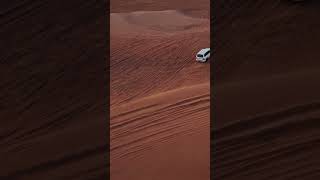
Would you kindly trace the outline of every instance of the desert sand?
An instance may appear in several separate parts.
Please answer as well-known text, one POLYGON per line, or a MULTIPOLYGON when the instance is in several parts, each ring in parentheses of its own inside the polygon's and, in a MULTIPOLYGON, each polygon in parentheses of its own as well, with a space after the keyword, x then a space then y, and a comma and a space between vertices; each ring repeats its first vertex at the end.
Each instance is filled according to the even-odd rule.
POLYGON ((254 180, 278 180, 287 179, 312 180, 319 179, 320 150, 319 139, 320 135, 319 126, 319 104, 320 98, 319 93, 320 61, 319 44, 320 40, 319 1, 307 1, 296 3, 289 1, 259 1, 216 1, 213 7, 215 43, 215 50, 212 82, 214 82, 213 90, 214 104, 211 124, 212 130, 212 179, 237 180, 241 179, 254 180))
POLYGON ((1 1, 0 10, 1 61, 0 72, 0 180, 69 180, 108 179, 108 143, 106 139, 108 131, 106 124, 108 114, 106 110, 108 103, 107 95, 108 85, 106 70, 106 61, 107 37, 106 25, 107 21, 106 12, 106 1, 83 2, 75 1, 24 1, 1 1))
POLYGON ((180 179, 193 180, 208 180, 210 173, 210 128, 210 63, 195 63, 195 55, 198 50, 210 46, 210 36, 209 1, 198 2, 207 4, 199 6, 197 1, 189 2, 139 2, 111 1, 110 28, 111 32, 110 69, 111 73, 110 90, 111 117, 110 126, 110 174, 112 180, 164 180, 176 180, 180 179))

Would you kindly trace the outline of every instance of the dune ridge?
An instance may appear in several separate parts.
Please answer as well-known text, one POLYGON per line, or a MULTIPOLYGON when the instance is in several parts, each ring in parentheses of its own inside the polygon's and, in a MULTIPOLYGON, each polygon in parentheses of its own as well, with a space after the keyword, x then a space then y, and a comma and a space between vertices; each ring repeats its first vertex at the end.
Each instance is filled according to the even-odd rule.
MULTIPOLYGON (((209 124, 210 94, 209 77, 210 63, 201 64, 195 62, 195 54, 200 48, 209 47, 209 18, 204 16, 206 10, 200 10, 193 8, 175 8, 174 3, 166 8, 161 8, 161 2, 154 2, 154 8, 149 8, 146 2, 141 2, 143 7, 139 7, 140 2, 136 2, 133 9, 129 3, 122 11, 116 8, 111 11, 111 117, 110 128, 111 154, 111 180, 135 179, 139 180, 162 179, 174 180, 183 178, 205 180, 209 179, 209 152, 210 140, 209 124)), ((114 7, 115 1, 110 5, 114 7)))

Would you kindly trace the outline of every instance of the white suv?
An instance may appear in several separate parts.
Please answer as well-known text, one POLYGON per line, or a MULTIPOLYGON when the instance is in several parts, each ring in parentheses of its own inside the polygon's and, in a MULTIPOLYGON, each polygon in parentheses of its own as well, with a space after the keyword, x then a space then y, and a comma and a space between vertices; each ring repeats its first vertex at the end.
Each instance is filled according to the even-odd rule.
POLYGON ((206 49, 202 49, 197 53, 196 57, 196 61, 201 62, 206 62, 210 57, 210 48, 204 48, 206 49))

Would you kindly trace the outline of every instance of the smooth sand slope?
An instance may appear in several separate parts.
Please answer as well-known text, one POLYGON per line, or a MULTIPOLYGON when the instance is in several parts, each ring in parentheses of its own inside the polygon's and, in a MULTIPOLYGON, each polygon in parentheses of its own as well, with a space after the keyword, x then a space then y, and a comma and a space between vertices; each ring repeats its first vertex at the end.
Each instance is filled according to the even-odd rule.
MULTIPOLYGON (((129 2, 127 6, 120 6, 112 11, 111 15, 111 112, 110 135, 111 145, 110 149, 111 167, 110 171, 112 180, 124 180, 129 179, 134 180, 165 179, 169 180, 188 179, 194 179, 205 180, 209 179, 209 161, 210 132, 209 128, 210 92, 209 79, 210 63, 202 64, 196 63, 194 59, 195 54, 200 48, 209 47, 209 19, 204 17, 206 12, 195 10, 178 9, 174 6, 156 9, 156 4, 151 8, 146 5, 138 3, 132 8, 129 2)), ((111 2, 112 7, 116 6, 115 2, 111 2)))
POLYGON ((307 1, 297 4, 290 1, 227 1, 220 0, 215 2, 214 10, 215 18, 215 26, 214 31, 216 35, 215 46, 214 86, 214 101, 212 125, 212 160, 213 178, 218 179, 233 180, 246 179, 250 180, 287 179, 312 180, 319 179, 320 150, 319 139, 319 119, 320 115, 319 102, 320 98, 319 91, 320 63, 319 59, 320 25, 318 20, 320 1, 307 1))

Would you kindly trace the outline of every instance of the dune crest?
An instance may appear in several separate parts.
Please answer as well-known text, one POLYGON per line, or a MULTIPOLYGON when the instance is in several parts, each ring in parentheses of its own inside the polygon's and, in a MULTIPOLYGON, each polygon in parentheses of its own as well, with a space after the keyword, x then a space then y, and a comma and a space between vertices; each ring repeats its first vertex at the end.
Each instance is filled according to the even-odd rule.
POLYGON ((155 35, 171 35, 184 32, 196 31, 203 31, 208 30, 209 26, 209 19, 192 17, 180 12, 176 10, 164 10, 162 11, 137 11, 126 13, 111 13, 111 34, 117 34, 122 35, 134 34, 147 33, 148 36, 155 35))

